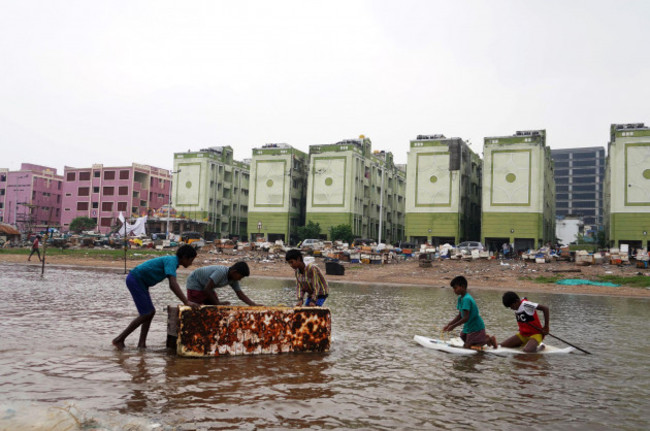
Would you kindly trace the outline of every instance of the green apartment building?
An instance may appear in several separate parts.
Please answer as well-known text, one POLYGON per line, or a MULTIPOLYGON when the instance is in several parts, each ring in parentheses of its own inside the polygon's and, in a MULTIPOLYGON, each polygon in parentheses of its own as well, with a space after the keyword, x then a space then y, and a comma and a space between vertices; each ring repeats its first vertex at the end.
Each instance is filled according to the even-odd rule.
POLYGON ((605 178, 604 200, 605 214, 604 221, 606 236, 610 245, 618 247, 622 244, 627 244, 632 248, 648 247, 648 234, 650 230, 650 129, 642 123, 631 124, 611 124, 605 178))
POLYGON ((393 243, 402 240, 404 236, 405 186, 405 171, 394 163, 392 154, 382 151, 372 151, 370 140, 362 135, 359 139, 349 139, 334 144, 311 146, 310 153, 306 210, 306 221, 320 224, 322 234, 329 236, 330 228, 339 225, 350 225, 354 236, 389 243, 393 243))
POLYGON ((500 251, 503 243, 511 243, 516 251, 539 247, 555 240, 555 187, 550 147, 546 147, 546 138, 545 129, 532 131, 518 131, 513 136, 489 137, 484 138, 484 159, 482 205, 482 241, 490 251, 500 251))
POLYGON ((254 148, 251 164, 251 184, 248 208, 248 214, 251 237, 260 236, 272 241, 281 240, 288 244, 297 244, 296 228, 305 224, 305 213, 308 155, 286 144, 267 144, 259 148, 254 148))
POLYGON ((244 237, 247 235, 247 227, 249 192, 249 180, 250 164, 233 160, 233 149, 229 146, 216 146, 200 150, 174 154, 174 163, 172 197, 172 205, 178 214, 193 220, 200 220, 206 223, 206 238, 244 237))
POLYGON ((479 156, 473 152, 461 138, 447 138, 443 135, 418 135, 417 139, 410 141, 410 150, 408 155, 406 201, 406 236, 409 242, 420 244, 427 243, 437 245, 446 243, 457 244, 466 240, 479 241, 481 229, 481 179, 482 164, 479 156))

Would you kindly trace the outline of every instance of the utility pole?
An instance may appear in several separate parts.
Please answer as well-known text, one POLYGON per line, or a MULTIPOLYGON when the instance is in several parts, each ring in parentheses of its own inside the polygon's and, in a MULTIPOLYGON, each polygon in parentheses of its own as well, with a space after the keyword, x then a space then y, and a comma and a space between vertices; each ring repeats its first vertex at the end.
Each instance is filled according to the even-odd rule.
POLYGON ((170 240, 169 233, 170 235, 170 223, 172 204, 172 197, 173 179, 173 175, 182 171, 180 169, 176 171, 171 171, 169 195, 169 203, 167 215, 166 236, 166 240, 170 240))

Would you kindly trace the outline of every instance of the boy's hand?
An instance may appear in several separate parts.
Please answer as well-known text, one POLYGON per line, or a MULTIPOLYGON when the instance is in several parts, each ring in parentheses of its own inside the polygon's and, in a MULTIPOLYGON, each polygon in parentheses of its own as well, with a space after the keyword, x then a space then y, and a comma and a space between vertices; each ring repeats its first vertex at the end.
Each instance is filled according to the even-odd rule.
POLYGON ((442 330, 443 332, 447 332, 451 331, 452 328, 451 328, 449 324, 447 325, 445 325, 442 330))
POLYGON ((189 301, 188 301, 186 305, 191 307, 194 310, 196 310, 200 308, 201 306, 202 305, 189 301))
POLYGON ((542 334, 544 335, 548 335, 550 331, 548 326, 544 326, 542 329, 542 334))

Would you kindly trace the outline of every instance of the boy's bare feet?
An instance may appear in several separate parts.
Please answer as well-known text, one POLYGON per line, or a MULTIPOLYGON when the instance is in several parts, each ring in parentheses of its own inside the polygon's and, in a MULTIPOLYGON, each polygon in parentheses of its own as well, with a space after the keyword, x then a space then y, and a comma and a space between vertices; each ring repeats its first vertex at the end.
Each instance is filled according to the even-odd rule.
POLYGON ((489 343, 494 349, 498 348, 498 344, 495 336, 490 336, 489 339, 489 343))
POLYGON ((116 349, 121 350, 122 350, 126 347, 125 346, 124 342, 118 342, 120 341, 113 340, 112 343, 116 349))

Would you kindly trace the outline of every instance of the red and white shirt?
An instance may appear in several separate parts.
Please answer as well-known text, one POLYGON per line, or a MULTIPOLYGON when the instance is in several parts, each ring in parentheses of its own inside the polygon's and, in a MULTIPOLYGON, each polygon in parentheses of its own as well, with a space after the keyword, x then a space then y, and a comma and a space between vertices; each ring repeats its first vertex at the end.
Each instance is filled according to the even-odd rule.
POLYGON ((525 298, 523 298, 518 309, 515 312, 516 317, 519 328, 519 332, 521 335, 526 337, 541 333, 542 326, 536 310, 539 304, 530 301, 525 298), (540 329, 532 328, 535 327, 540 329))

